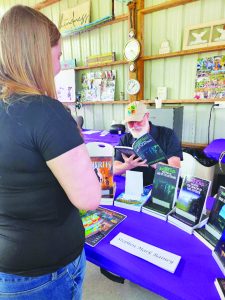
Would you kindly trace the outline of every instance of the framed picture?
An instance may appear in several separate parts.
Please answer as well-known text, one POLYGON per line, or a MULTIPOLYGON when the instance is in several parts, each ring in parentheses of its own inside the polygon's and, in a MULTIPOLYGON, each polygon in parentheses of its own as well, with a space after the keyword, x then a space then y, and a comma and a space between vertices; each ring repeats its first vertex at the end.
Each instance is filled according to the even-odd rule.
POLYGON ((184 37, 183 48, 185 50, 199 48, 203 47, 207 47, 210 40, 211 34, 211 26, 202 24, 203 25, 190 26, 186 28, 185 29, 184 37))
POLYGON ((210 44, 209 44, 210 46, 217 45, 221 45, 225 44, 225 20, 220 20, 222 21, 214 22, 216 23, 212 25, 212 30, 210 44))
POLYGON ((220 20, 208 23, 195 25, 186 27, 184 33, 183 50, 193 49, 198 48, 206 47, 210 46, 225 45, 225 19, 221 20, 220 20))
POLYGON ((76 91, 75 80, 75 70, 73 69, 64 69, 66 70, 61 70, 55 77, 55 82, 57 97, 58 100, 62 102, 75 102, 75 95, 76 91))

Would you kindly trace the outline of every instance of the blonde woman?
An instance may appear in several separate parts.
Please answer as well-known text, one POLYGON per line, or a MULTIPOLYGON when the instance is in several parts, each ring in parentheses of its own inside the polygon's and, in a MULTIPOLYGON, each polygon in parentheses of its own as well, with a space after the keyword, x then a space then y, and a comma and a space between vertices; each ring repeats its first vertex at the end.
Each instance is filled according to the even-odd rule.
POLYGON ((57 28, 47 17, 31 8, 24 6, 14 6, 4 14, 0 22, 0 84, 2 88, 0 103, 0 126, 1 130, 0 139, 0 299, 29 299, 36 300, 80 299, 85 268, 85 257, 83 249, 84 241, 84 231, 78 209, 94 209, 99 205, 100 197, 100 185, 94 172, 85 146, 77 128, 76 123, 60 102, 56 100, 54 81, 54 75, 61 69, 59 60, 61 55, 60 34, 57 28))

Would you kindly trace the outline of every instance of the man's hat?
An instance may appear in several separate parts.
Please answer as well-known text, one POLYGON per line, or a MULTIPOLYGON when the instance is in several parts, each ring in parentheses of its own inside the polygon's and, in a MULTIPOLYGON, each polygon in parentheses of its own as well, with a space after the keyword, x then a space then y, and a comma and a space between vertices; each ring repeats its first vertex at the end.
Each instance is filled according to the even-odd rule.
POLYGON ((139 101, 135 101, 131 103, 125 108, 125 122, 136 121, 141 121, 146 113, 148 112, 147 108, 145 104, 139 101))

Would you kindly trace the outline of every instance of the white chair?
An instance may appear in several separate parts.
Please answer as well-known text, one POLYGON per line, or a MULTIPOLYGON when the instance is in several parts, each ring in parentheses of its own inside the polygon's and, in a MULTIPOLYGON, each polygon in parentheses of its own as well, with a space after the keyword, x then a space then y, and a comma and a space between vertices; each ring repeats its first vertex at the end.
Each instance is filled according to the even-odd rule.
POLYGON ((185 175, 190 175, 202 178, 203 179, 213 181, 214 177, 215 169, 215 165, 213 166, 207 167, 203 165, 194 158, 191 154, 184 152, 183 153, 183 161, 181 161, 181 175, 182 179, 185 175))

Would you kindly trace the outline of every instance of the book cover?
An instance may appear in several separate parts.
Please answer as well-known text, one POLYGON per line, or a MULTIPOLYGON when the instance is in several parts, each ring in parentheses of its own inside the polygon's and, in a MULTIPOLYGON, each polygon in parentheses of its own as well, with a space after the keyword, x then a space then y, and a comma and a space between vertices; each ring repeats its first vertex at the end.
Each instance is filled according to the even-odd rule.
POLYGON ((198 238, 204 243, 211 249, 214 249, 217 243, 220 238, 223 231, 225 227, 225 188, 221 186, 220 186, 215 200, 211 211, 209 215, 209 218, 207 223, 204 228, 200 228, 195 230, 194 233, 196 236, 198 238))
POLYGON ((220 268, 224 275, 225 275, 225 230, 224 230, 221 237, 217 243, 215 248, 213 252, 212 250, 212 255, 220 268))
POLYGON ((89 245, 93 247, 95 246, 104 238, 120 223, 126 218, 126 215, 104 208, 100 207, 99 207, 95 210, 91 211, 80 211, 81 218, 85 229, 85 242, 89 245))
MULTIPOLYGON (((184 229, 186 228, 189 233, 192 233, 192 229, 200 227, 200 222, 202 218, 203 212, 205 206, 205 202, 209 192, 211 184, 211 182, 207 180, 192 176, 186 176, 183 180, 181 188, 176 204, 175 210, 168 216, 168 221, 175 225, 177 224, 180 228, 184 229), (191 227, 190 231, 187 227, 191 227)), ((205 219, 204 223, 201 223, 202 226, 207 220, 205 219)))
POLYGON ((218 292, 220 296, 220 298, 221 300, 225 300, 225 278, 216 278, 214 282, 215 285, 218 292))
POLYGON ((100 156, 98 157, 91 157, 92 164, 95 172, 98 179, 101 184, 101 187, 102 195, 100 204, 105 205, 112 205, 113 203, 114 194, 115 190, 115 185, 113 179, 113 157, 110 156, 106 157, 100 156))
POLYGON ((140 212, 143 205, 148 199, 149 198, 151 193, 152 185, 144 187, 143 192, 139 198, 133 199, 135 198, 130 196, 132 195, 126 195, 125 192, 122 192, 114 201, 114 205, 120 207, 140 212))
POLYGON ((165 221, 169 212, 173 209, 177 195, 177 191, 179 179, 179 173, 180 169, 175 167, 159 163, 158 162, 156 169, 153 181, 153 185, 152 190, 151 197, 143 206, 142 211, 146 213, 146 210, 150 210, 154 216, 154 212, 157 218, 159 214, 165 217, 165 221))
POLYGON ((133 147, 121 146, 115 146, 115 149, 118 150, 126 155, 130 155, 134 154, 139 157, 143 160, 147 160, 147 164, 150 165, 154 164, 161 161, 167 161, 166 155, 165 154, 161 148, 151 135, 150 133, 146 133, 135 141, 132 146, 133 147))

